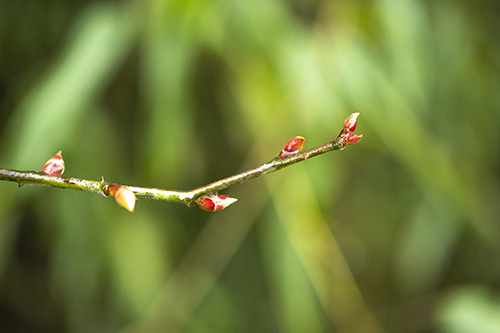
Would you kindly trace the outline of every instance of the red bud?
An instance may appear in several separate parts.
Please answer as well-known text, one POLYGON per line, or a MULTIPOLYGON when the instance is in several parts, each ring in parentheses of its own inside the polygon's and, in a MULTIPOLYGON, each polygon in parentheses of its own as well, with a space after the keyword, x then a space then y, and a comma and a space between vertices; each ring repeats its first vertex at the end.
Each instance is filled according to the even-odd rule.
POLYGON ((52 176, 61 176, 65 169, 65 165, 64 161, 62 157, 62 153, 60 150, 58 153, 47 161, 41 171, 43 173, 52 176))
POLYGON ((280 153, 277 158, 280 159, 286 158, 294 155, 300 152, 303 148, 305 144, 305 138, 301 137, 302 136, 298 136, 291 139, 285 143, 284 147, 280 153))
POLYGON ((337 139, 340 140, 341 143, 345 145, 354 144, 358 142, 362 139, 362 135, 358 135, 352 134, 356 128, 357 124, 357 119, 359 115, 359 113, 353 113, 345 120, 343 129, 341 131, 337 139))
POLYGON ((226 195, 213 195, 209 196, 204 196, 197 199, 196 200, 197 205, 202 209, 206 211, 213 212, 217 211, 222 210, 237 201, 237 199, 229 197, 226 195))
POLYGON ((359 113, 353 113, 345 120, 344 124, 344 128, 351 133, 355 131, 357 123, 357 119, 359 115, 359 113))
POLYGON ((363 135, 357 135, 353 134, 348 136, 347 135, 346 144, 353 144, 358 142, 362 139, 363 135))

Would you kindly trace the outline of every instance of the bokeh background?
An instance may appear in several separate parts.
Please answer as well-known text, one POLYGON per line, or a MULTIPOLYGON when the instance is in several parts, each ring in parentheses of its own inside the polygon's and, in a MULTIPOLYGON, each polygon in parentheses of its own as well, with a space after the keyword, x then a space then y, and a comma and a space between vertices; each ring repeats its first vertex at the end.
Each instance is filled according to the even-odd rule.
POLYGON ((161 0, 111 1, 23 0, 0 1, 0 167, 21 170, 40 170, 47 159, 61 149, 66 163, 65 176, 171 189, 191 189, 256 166, 275 157, 288 139, 299 134, 307 138, 306 149, 334 139, 348 114, 361 112, 356 132, 365 136, 359 143, 224 191, 240 201, 223 212, 211 213, 173 203, 140 200, 131 214, 110 199, 81 192, 0 182, 0 331, 10 332, 500 332, 500 130, 500 6, 497 1, 349 0, 195 0, 175 1, 161 0))

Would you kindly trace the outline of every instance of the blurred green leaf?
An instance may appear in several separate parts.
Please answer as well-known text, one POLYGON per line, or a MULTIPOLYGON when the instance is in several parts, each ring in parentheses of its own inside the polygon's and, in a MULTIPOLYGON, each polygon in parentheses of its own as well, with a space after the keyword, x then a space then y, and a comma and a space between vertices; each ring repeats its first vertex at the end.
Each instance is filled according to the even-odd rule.
POLYGON ((481 286, 471 286, 467 287, 459 287, 447 292, 442 299, 438 312, 438 321, 443 332, 448 332, 465 333, 478 331, 488 333, 498 332, 500 328, 500 303, 499 299, 494 297, 489 289, 481 286))
POLYGON ((80 122, 95 102, 116 70, 131 46, 133 31, 129 13, 125 10, 109 4, 102 4, 90 8, 84 12, 76 25, 74 33, 68 36, 69 43, 60 56, 59 60, 48 73, 46 78, 35 86, 22 102, 12 118, 8 134, 4 135, 3 146, 7 148, 9 153, 4 159, 8 164, 18 168, 34 168, 59 149, 64 149, 64 144, 73 141, 80 122))

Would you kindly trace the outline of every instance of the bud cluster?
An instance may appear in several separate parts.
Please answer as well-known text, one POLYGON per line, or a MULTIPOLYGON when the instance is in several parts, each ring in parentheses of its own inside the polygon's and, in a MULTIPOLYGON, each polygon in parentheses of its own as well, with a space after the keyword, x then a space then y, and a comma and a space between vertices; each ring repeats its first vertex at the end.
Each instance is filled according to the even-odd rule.
POLYGON ((364 136, 353 134, 354 130, 355 131, 357 124, 359 113, 353 113, 345 120, 343 128, 340 133, 338 137, 342 142, 343 143, 347 145, 349 144, 353 144, 359 142, 362 138, 364 136))

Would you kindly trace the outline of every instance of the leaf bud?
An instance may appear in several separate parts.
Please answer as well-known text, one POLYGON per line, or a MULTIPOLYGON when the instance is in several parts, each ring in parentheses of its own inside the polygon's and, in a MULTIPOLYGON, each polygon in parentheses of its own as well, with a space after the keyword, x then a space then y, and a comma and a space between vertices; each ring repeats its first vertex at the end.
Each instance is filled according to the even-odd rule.
POLYGON ((237 201, 237 199, 229 197, 226 195, 212 195, 208 196, 203 196, 197 199, 196 200, 196 204, 202 209, 209 212, 213 212, 217 211, 222 210, 237 201))
POLYGON ((65 165, 64 161, 62 157, 62 151, 59 151, 58 153, 47 161, 41 171, 43 173, 52 176, 61 176, 65 169, 65 165))
POLYGON ((133 211, 135 206, 135 202, 137 199, 134 193, 126 187, 116 184, 111 184, 108 189, 110 195, 113 196, 118 204, 126 209, 131 212, 133 211))
POLYGON ((352 135, 348 135, 346 140, 346 144, 353 144, 358 142, 362 139, 363 135, 359 135, 351 134, 352 135))
POLYGON ((355 131, 357 123, 357 119, 359 115, 359 113, 353 113, 345 120, 344 125, 344 129, 351 133, 355 131))
POLYGON ((305 140, 306 139, 301 136, 297 136, 287 141, 284 146, 282 150, 278 156, 277 159, 281 159, 289 157, 294 155, 300 152, 303 148, 305 144, 305 140))

